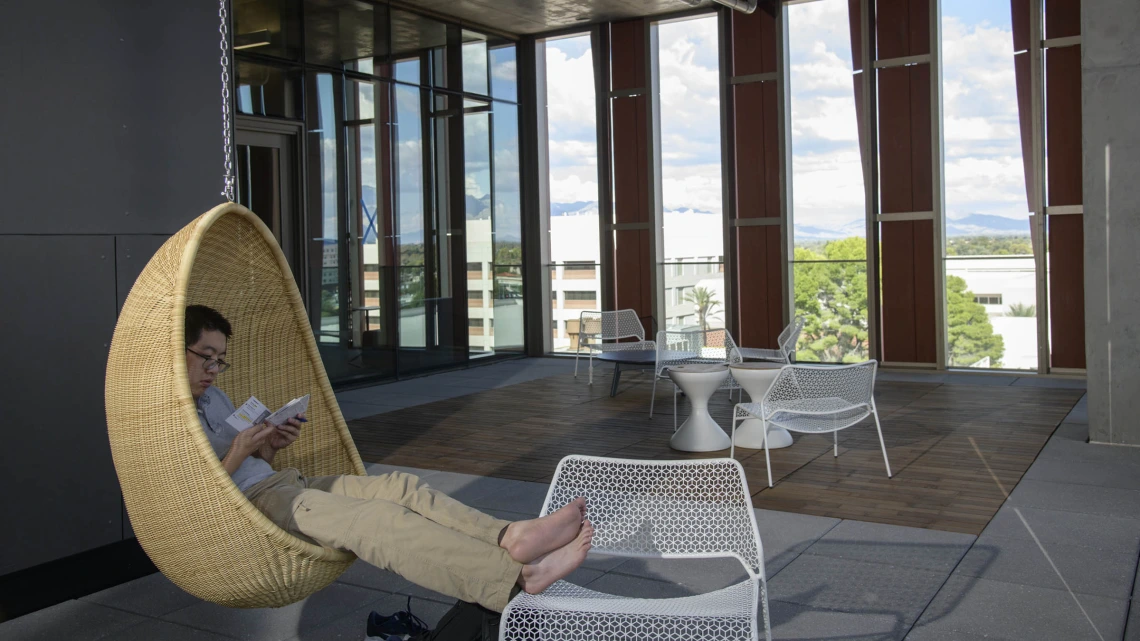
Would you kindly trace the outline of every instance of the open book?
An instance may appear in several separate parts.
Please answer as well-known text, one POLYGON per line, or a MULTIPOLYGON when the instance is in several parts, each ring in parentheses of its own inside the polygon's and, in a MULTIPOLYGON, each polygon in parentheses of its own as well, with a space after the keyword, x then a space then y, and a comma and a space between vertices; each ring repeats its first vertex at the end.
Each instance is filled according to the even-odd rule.
POLYGON ((306 412, 310 397, 308 394, 290 401, 275 412, 271 412, 262 402, 255 397, 251 397, 240 407, 226 419, 227 424, 239 431, 266 422, 279 426, 289 419, 306 412))

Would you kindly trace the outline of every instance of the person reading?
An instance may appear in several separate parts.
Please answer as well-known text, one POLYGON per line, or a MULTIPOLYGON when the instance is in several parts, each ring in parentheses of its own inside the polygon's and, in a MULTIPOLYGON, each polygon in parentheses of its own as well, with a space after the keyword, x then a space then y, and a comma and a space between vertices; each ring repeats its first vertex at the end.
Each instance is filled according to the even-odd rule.
POLYGON ((189 384, 205 434, 236 485, 261 512, 286 531, 322 546, 350 551, 368 563, 396 573, 421 586, 501 613, 518 589, 537 594, 582 564, 591 546, 594 528, 585 517, 585 500, 580 497, 555 512, 537 519, 515 522, 498 519, 463 504, 428 486, 416 476, 398 471, 378 476, 353 475, 306 477, 292 467, 275 472, 271 465, 277 453, 291 445, 304 429, 304 414, 275 425, 267 422, 239 431, 225 421, 236 409, 227 395, 216 387, 217 378, 229 368, 225 360, 228 339, 233 333, 229 322, 217 311, 202 305, 188 305, 185 318, 186 361, 189 384))

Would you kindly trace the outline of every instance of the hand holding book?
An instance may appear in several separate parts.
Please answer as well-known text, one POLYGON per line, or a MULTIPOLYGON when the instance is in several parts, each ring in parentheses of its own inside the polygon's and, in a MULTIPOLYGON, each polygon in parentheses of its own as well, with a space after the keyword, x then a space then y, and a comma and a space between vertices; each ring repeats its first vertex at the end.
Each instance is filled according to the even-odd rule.
POLYGON ((225 420, 229 425, 238 431, 242 431, 256 425, 267 422, 274 425, 281 425, 288 420, 304 413, 308 406, 310 395, 306 394, 290 401, 273 413, 259 400, 255 397, 251 397, 229 417, 225 420))

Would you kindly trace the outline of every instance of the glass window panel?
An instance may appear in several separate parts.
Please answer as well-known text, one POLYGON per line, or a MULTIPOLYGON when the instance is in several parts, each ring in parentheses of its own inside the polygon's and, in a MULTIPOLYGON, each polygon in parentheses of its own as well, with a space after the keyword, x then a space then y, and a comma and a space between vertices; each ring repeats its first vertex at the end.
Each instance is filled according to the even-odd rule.
POLYGON ((488 57, 487 44, 485 38, 479 34, 464 30, 462 34, 463 40, 462 50, 463 68, 463 91, 471 93, 485 95, 489 94, 488 69, 488 57))
POLYGON ((673 301, 666 297, 666 316, 668 329, 724 328, 724 280, 718 265, 723 259, 723 236, 721 170, 718 30, 716 16, 700 17, 657 24, 659 72, 661 88, 661 153, 664 261, 690 263, 676 276, 670 267, 663 270, 666 279, 661 288, 674 290, 673 301))
POLYGON ((413 84, 421 84, 421 70, 419 57, 395 62, 394 67, 394 76, 396 80, 413 84))
MULTIPOLYGON (((598 198, 594 78, 590 36, 586 35, 546 40, 546 95, 548 130, 550 221, 550 262, 556 264, 598 265, 600 261, 600 242, 598 198)), ((595 296, 593 300, 600 300, 600 281, 596 275, 590 278, 575 278, 575 270, 552 268, 550 276, 552 300, 557 301, 559 291, 591 289, 595 296)), ((577 324, 580 318, 581 309, 560 308, 555 301, 551 311, 553 319, 565 323, 568 330, 561 336, 555 336, 551 345, 554 352, 576 351, 577 347, 577 324)))
POLYGON ((866 237, 864 188, 855 104, 848 4, 845 0, 825 0, 788 6, 793 191, 794 199, 791 213, 794 247, 792 271, 795 314, 805 318, 805 327, 797 347, 797 360, 813 362, 855 362, 867 359, 868 343, 866 237))
MULTIPOLYGON (((867 359, 868 351, 867 304, 867 264, 865 260, 825 262, 814 261, 793 263, 794 279, 795 314, 805 318, 805 326, 797 346, 796 359, 802 362, 859 362, 867 359)), ((860 239, 847 239, 840 241, 831 241, 825 250, 828 256, 842 256, 846 249, 853 253, 865 252, 865 243, 860 239)), ((796 257, 812 250, 796 248, 796 257)))
POLYGON ((306 59, 308 63, 333 66, 366 73, 373 73, 383 69, 387 54, 388 28, 388 8, 384 5, 375 5, 353 0, 305 0, 305 41, 306 59))
POLYGON ((346 86, 346 118, 345 136, 348 164, 347 171, 348 187, 351 198, 349 208, 355 245, 352 250, 356 260, 352 276, 353 341, 357 344, 373 347, 389 345, 396 336, 381 320, 391 300, 386 281, 381 278, 380 270, 368 271, 368 265, 384 265, 386 269, 391 264, 381 237, 389 235, 384 228, 389 218, 387 197, 382 194, 381 176, 385 175, 389 155, 379 149, 388 142, 377 133, 387 134, 386 130, 377 128, 374 118, 377 107, 377 96, 388 96, 389 84, 348 80, 346 86), (375 288, 375 297, 360 294, 369 287, 375 288))
POLYGON ((340 341, 342 309, 346 303, 342 286, 344 258, 341 254, 340 202, 338 156, 339 151, 337 131, 341 120, 338 116, 336 95, 340 85, 340 77, 325 73, 309 74, 307 85, 308 93, 307 123, 309 152, 310 211, 315 229, 313 237, 317 245, 312 252, 321 256, 320 275, 316 289, 320 293, 318 332, 321 342, 336 343, 340 341))
POLYGON ((247 51, 261 55, 272 56, 292 60, 300 59, 301 30, 300 25, 300 0, 249 0, 233 3, 233 47, 235 51, 247 51))
POLYGON ((425 347, 427 336, 427 318, 425 302, 428 281, 425 266, 425 212, 424 203, 426 163, 424 159, 422 105, 426 93, 415 87, 396 85, 393 89, 395 96, 395 112, 394 143, 396 148, 394 176, 395 220, 400 283, 400 347, 425 347))
POLYGON ((519 164, 518 107, 503 103, 495 103, 492 119, 493 215, 495 319, 500 321, 495 336, 495 349, 521 350, 524 345, 523 318, 521 207, 519 164))
MULTIPOLYGON (((471 263, 479 263, 482 269, 479 273, 469 272, 467 282, 468 298, 478 298, 481 304, 494 290, 494 279, 484 279, 483 274, 491 272, 493 245, 493 232, 490 143, 490 113, 479 113, 464 115, 464 176, 466 191, 466 240, 467 260, 471 263)), ((485 336, 471 336, 470 347, 473 356, 486 355, 494 352, 494 341, 485 336)), ((494 309, 469 309, 470 317, 493 318, 494 309)))
POLYGON ((235 108, 238 113, 289 118, 300 118, 302 111, 302 72, 296 68, 267 65, 238 58, 235 62, 235 108))
POLYGON ((953 367, 1036 369, 1038 365, 1036 279, 1024 175, 1013 57, 1009 48, 1013 36, 1009 3, 972 3, 969 8, 946 2, 943 7, 943 91, 946 209, 947 365, 953 367))
POLYGON ((517 75, 516 46, 511 44, 493 46, 489 48, 491 84, 491 95, 497 99, 512 101, 517 101, 517 75))

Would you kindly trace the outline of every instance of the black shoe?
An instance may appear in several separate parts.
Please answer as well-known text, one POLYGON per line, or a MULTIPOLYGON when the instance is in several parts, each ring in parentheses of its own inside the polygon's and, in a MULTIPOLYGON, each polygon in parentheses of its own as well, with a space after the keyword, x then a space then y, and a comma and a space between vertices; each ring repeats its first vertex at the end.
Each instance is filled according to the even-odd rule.
POLYGON ((393 636, 400 639, 417 638, 426 638, 431 631, 424 621, 411 612, 411 597, 408 595, 407 610, 397 612, 389 616, 384 616, 374 611, 370 613, 367 624, 367 636, 372 637, 378 637, 382 639, 388 639, 393 636))

